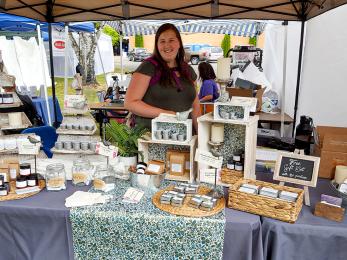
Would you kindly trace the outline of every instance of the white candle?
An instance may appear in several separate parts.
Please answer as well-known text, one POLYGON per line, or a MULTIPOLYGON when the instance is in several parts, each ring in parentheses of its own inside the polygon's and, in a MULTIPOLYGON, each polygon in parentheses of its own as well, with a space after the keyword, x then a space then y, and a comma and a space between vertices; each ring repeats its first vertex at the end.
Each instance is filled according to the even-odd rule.
POLYGON ((231 58, 219 58, 217 61, 217 79, 224 80, 228 80, 230 77, 230 72, 231 58))
POLYGON ((335 182, 339 184, 342 184, 347 178, 347 166, 339 165, 337 165, 335 171, 335 182))
POLYGON ((17 112, 13 113, 9 113, 8 115, 9 121, 9 126, 14 127, 18 127, 22 125, 22 121, 21 112, 17 112))
POLYGON ((224 141, 224 124, 212 124, 211 127, 211 142, 216 143, 220 143, 224 141))

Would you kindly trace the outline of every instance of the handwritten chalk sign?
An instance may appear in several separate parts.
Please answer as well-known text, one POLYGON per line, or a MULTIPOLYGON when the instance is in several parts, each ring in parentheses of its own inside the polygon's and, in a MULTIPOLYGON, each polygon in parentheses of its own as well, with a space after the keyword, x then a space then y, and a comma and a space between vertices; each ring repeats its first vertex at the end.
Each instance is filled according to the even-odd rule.
POLYGON ((304 185, 304 186, 308 186, 315 187, 317 181, 320 158, 316 157, 298 154, 289 153, 285 152, 280 152, 277 159, 276 164, 274 175, 273 179, 286 182, 304 185))

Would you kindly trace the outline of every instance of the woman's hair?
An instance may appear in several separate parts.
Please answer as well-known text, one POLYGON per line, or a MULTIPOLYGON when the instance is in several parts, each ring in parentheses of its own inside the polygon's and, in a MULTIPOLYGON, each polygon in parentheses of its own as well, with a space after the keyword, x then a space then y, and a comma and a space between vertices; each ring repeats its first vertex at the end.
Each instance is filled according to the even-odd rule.
POLYGON ((215 80, 216 78, 216 76, 213 68, 209 63, 205 62, 201 62, 198 66, 199 76, 202 80, 207 80, 211 79, 215 80))
POLYGON ((155 45, 153 53, 153 58, 158 61, 161 70, 160 83, 164 85, 170 85, 174 87, 175 81, 172 75, 172 71, 164 60, 161 56, 158 49, 158 43, 160 35, 164 32, 169 30, 173 30, 179 42, 180 46, 176 58, 177 70, 180 74, 181 78, 185 78, 193 84, 194 84, 190 73, 188 64, 184 61, 185 53, 182 41, 180 34, 178 30, 174 25, 169 23, 165 23, 159 27, 156 33, 155 38, 155 45))

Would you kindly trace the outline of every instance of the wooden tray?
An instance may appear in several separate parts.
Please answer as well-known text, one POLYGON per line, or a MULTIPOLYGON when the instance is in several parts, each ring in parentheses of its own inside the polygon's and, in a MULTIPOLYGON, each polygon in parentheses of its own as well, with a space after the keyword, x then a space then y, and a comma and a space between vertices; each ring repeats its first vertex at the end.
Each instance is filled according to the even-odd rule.
MULTIPOLYGON (((224 197, 218 200, 217 205, 210 211, 206 211, 198 209, 191 207, 188 205, 190 200, 194 195, 190 194, 187 195, 184 201, 184 203, 182 207, 175 207, 170 205, 162 204, 160 202, 160 198, 164 191, 168 191, 173 190, 174 186, 172 185, 165 189, 161 190, 154 194, 153 198, 152 196, 152 201, 155 206, 161 210, 162 210, 169 213, 180 216, 195 217, 206 217, 215 215, 220 212, 225 208, 225 201, 224 197)), ((198 194, 202 195, 206 195, 212 189, 205 187, 207 186, 199 186, 198 194)))
POLYGON ((39 180, 39 186, 40 190, 39 191, 23 194, 16 194, 15 191, 16 187, 15 185, 15 181, 11 181, 10 184, 11 188, 9 194, 5 196, 0 196, 0 201, 4 201, 21 199, 25 198, 30 197, 38 193, 43 189, 45 188, 45 181, 43 180, 39 180))

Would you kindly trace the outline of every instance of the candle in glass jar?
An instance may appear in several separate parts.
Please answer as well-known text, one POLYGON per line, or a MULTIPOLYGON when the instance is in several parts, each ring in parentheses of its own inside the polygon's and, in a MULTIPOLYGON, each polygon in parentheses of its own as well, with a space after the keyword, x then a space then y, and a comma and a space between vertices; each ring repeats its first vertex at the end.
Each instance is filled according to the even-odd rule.
POLYGON ((211 142, 216 143, 220 143, 224 141, 224 124, 212 124, 211 127, 211 142))
POLYGON ((337 165, 335 171, 335 182, 339 184, 342 184, 347 178, 347 166, 341 165, 337 165))

